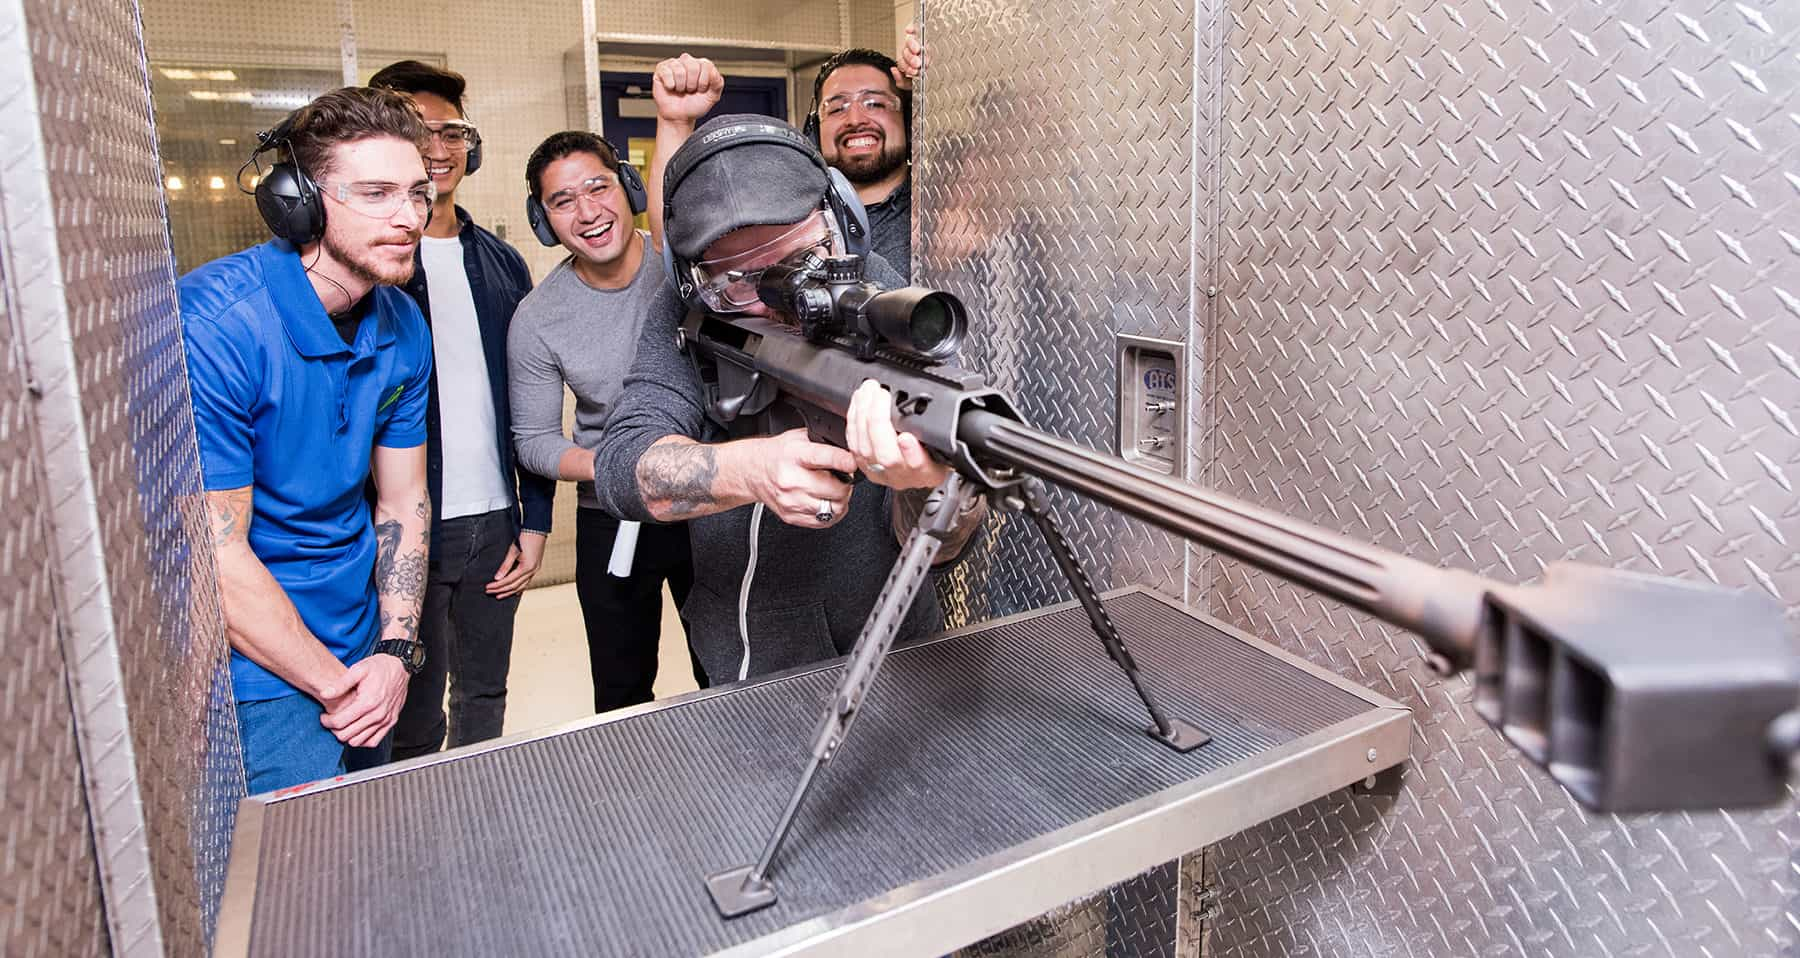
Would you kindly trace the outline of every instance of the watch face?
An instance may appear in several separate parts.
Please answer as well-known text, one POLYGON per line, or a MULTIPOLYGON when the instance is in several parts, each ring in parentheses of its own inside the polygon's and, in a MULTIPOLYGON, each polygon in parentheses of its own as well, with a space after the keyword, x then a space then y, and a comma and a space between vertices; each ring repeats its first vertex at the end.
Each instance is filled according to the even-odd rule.
POLYGON ((425 662, 425 650, 422 644, 416 641, 411 643, 411 654, 408 661, 409 666, 413 670, 421 669, 425 662))

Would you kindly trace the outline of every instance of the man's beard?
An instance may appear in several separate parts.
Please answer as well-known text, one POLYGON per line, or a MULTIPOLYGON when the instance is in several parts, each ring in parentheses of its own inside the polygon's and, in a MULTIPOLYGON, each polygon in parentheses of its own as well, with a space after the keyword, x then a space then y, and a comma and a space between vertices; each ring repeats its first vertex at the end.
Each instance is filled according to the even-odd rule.
POLYGON ((904 144, 895 146, 884 139, 881 149, 873 155, 852 158, 846 157, 840 147, 837 158, 831 165, 839 169, 852 184, 861 186, 879 182, 904 165, 908 160, 907 150, 904 144))
POLYGON ((402 285, 411 279, 414 271, 414 259, 409 257, 399 264, 393 264, 374 255, 375 246, 367 246, 354 250, 340 244, 328 230, 322 240, 326 253, 355 278, 376 285, 402 285))

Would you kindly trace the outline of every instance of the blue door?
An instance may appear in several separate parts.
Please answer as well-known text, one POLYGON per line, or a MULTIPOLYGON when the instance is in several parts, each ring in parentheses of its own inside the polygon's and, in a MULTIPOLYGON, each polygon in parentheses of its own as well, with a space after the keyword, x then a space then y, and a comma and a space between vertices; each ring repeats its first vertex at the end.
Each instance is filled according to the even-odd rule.
MULTIPOLYGON (((654 140, 655 124, 651 74, 603 72, 601 76, 601 111, 604 136, 620 150, 634 152, 634 163, 642 159, 641 171, 648 166, 650 159, 648 144, 654 140), (638 142, 642 152, 633 149, 633 140, 638 142)), ((706 117, 734 113, 762 114, 784 119, 788 117, 787 81, 783 78, 726 76, 722 99, 706 117)))
MULTIPOLYGON (((601 99, 602 135, 634 165, 648 183, 650 165, 654 158, 655 116, 651 74, 646 73, 602 72, 601 77, 601 99)), ((724 76, 724 90, 720 101, 702 120, 721 114, 747 113, 773 116, 785 120, 788 116, 787 81, 782 78, 733 76, 724 76)), ((635 219, 639 229, 648 229, 648 216, 644 214, 635 219)))

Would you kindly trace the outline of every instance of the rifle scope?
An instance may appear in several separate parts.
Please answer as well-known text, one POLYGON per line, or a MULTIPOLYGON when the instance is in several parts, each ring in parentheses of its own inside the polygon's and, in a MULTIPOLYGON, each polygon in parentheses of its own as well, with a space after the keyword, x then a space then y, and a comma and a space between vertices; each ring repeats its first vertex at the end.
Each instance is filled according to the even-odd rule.
POLYGON ((965 307, 950 293, 914 286, 887 291, 863 279, 863 259, 854 255, 823 258, 810 254, 766 268, 757 282, 760 301, 796 322, 808 340, 817 342, 836 337, 851 339, 865 359, 881 349, 893 350, 931 364, 943 363, 956 355, 967 325, 965 307))

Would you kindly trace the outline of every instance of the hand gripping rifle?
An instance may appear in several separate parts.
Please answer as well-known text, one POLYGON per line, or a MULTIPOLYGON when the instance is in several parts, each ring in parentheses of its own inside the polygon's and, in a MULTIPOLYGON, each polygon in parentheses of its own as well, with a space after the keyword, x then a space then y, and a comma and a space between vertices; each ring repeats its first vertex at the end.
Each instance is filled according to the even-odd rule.
POLYGON ((1030 428, 1007 399, 976 374, 947 364, 957 351, 967 320, 962 304, 947 293, 916 287, 884 291, 864 281, 859 257, 807 257, 764 270, 758 296, 790 322, 692 310, 679 337, 701 371, 712 418, 737 435, 767 434, 804 426, 816 440, 844 446, 844 416, 854 390, 871 378, 892 392, 898 429, 912 434, 954 470, 930 498, 855 645, 817 727, 806 768, 757 862, 707 877, 716 907, 728 918, 774 902, 770 866, 818 771, 842 745, 904 617, 969 498, 1024 512, 1039 530, 1110 658, 1120 666, 1150 714, 1149 735, 1183 752, 1206 744, 1208 733, 1163 713, 1048 508, 1043 483, 1053 483, 1402 627, 1424 639, 1431 668, 1446 675, 1474 667, 1476 711, 1585 805, 1608 813, 1770 804, 1785 797, 1789 760, 1800 748, 1800 667, 1779 606, 1763 595, 1661 577, 1567 563, 1552 563, 1537 586, 1509 585, 1400 556, 1184 482, 1154 474, 1030 428))

